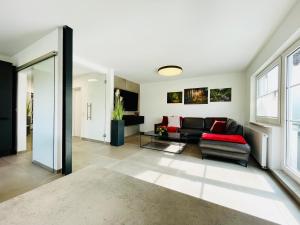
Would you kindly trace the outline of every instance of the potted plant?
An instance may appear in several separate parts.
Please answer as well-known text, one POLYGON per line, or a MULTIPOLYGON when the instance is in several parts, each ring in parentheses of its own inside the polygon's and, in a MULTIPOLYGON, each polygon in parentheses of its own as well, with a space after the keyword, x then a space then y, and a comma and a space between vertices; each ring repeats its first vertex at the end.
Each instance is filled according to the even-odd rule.
POLYGON ((27 119, 26 123, 27 127, 27 135, 31 134, 30 133, 30 128, 32 121, 32 114, 31 107, 31 103, 29 99, 27 99, 26 106, 26 113, 27 119))
POLYGON ((160 136, 168 136, 167 127, 165 126, 159 126, 156 131, 160 136))
POLYGON ((119 146, 124 144, 124 129, 125 121, 123 120, 124 110, 123 103, 123 99, 120 95, 120 91, 118 88, 115 93, 115 97, 113 114, 112 115, 113 119, 111 122, 111 145, 115 146, 119 146))

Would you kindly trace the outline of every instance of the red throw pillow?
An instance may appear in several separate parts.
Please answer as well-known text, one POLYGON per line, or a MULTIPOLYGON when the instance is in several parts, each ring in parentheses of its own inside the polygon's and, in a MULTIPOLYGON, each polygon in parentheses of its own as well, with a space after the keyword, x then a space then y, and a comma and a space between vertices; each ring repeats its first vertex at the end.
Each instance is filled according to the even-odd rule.
POLYGON ((178 131, 178 127, 167 127, 168 134, 169 133, 176 133, 178 131))
POLYGON ((216 120, 212 126, 210 130, 210 132, 215 133, 224 133, 226 128, 226 122, 224 121, 218 121, 216 120))

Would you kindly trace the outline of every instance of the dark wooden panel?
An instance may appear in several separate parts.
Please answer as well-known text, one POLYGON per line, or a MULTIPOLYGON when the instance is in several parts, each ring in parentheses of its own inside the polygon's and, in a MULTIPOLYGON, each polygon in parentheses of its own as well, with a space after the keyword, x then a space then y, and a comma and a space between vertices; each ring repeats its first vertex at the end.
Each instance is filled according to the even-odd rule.
POLYGON ((66 175, 72 173, 72 91, 73 73, 72 69, 73 65, 73 31, 69 26, 64 26, 63 29, 63 140, 62 153, 63 157, 62 168, 62 172, 66 175))
POLYGON ((15 153, 15 128, 14 124, 15 120, 15 99, 16 95, 15 84, 15 79, 14 68, 11 63, 0 61, 0 156, 8 155, 15 153))

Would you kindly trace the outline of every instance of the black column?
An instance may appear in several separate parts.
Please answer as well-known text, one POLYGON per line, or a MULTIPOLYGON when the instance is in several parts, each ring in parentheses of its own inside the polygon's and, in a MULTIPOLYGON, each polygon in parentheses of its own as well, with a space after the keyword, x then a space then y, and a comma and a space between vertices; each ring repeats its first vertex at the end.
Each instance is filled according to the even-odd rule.
POLYGON ((63 135, 62 158, 62 173, 66 175, 72 173, 72 91, 73 73, 72 69, 73 65, 73 31, 69 26, 64 26, 63 29, 63 135))

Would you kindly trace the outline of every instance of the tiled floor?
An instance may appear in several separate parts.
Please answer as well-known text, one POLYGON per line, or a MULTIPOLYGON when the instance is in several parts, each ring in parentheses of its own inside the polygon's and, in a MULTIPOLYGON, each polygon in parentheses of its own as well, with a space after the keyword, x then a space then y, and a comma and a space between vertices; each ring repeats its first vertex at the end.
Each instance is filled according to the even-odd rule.
MULTIPOLYGON (((83 141, 75 137, 73 144, 73 170, 76 171, 88 165, 97 164, 115 171, 149 182, 212 202, 281 224, 300 224, 300 212, 299 208, 274 180, 268 173, 258 168, 254 161, 246 168, 236 164, 208 159, 202 160, 199 150, 196 145, 189 145, 182 154, 176 155, 152 150, 140 149, 138 145, 138 137, 134 136, 126 140, 126 144, 121 147, 113 147, 105 144, 83 141)), ((3 158, 0 162, 0 178, 5 175, 11 173, 18 178, 20 170, 6 168, 8 160, 5 157, 3 165, 3 158), (15 170, 19 172, 9 172, 15 170)), ((12 156, 11 160, 18 164, 31 164, 29 160, 24 160, 26 156, 21 155, 19 156, 12 156)), ((17 186, 23 183, 30 183, 29 180, 24 179, 19 182, 15 181, 10 183, 17 186)), ((1 179, 0 188, 0 197, 3 193, 3 183, 1 179)), ((30 171, 29 167, 22 172, 30 171)), ((40 172, 42 176, 44 172, 40 172)), ((37 181, 37 185, 41 185, 37 181)))

